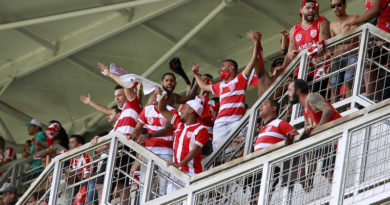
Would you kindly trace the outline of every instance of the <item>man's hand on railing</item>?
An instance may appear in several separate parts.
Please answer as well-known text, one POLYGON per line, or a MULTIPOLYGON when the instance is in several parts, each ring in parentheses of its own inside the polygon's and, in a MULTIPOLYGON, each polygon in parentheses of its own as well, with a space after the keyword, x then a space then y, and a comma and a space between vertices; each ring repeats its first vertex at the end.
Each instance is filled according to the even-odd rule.
POLYGON ((300 136, 299 141, 303 140, 308 138, 311 132, 314 128, 313 126, 309 126, 305 128, 305 132, 300 136))
POLYGON ((172 166, 177 167, 175 168, 180 168, 182 166, 181 163, 176 163, 172 161, 169 161, 168 159, 167 163, 167 167, 172 166))

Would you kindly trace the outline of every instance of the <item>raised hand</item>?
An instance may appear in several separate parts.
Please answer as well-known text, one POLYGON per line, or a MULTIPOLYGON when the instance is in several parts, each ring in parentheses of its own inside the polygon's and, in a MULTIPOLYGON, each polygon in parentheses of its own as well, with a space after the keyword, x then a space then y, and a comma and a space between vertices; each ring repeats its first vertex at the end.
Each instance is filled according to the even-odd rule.
POLYGON ((102 74, 106 76, 108 76, 110 73, 109 69, 103 64, 102 63, 98 63, 98 67, 99 67, 102 74))
POLYGON ((199 71, 199 64, 194 64, 196 63, 192 62, 193 68, 192 67, 192 72, 194 75, 198 75, 199 71))
POLYGON ((289 54, 288 52, 288 57, 291 61, 292 60, 298 55, 300 51, 298 50, 292 50, 289 54))
POLYGON ((288 33, 286 30, 281 30, 283 31, 278 32, 285 37, 288 37, 289 34, 288 33))
POLYGON ((252 30, 248 32, 247 31, 247 36, 248 38, 252 39, 253 42, 256 42, 260 40, 261 39, 261 35, 260 33, 254 32, 252 30))
POLYGON ((81 102, 83 102, 85 104, 89 104, 91 101, 91 97, 89 93, 88 92, 88 96, 81 95, 80 98, 81 102))

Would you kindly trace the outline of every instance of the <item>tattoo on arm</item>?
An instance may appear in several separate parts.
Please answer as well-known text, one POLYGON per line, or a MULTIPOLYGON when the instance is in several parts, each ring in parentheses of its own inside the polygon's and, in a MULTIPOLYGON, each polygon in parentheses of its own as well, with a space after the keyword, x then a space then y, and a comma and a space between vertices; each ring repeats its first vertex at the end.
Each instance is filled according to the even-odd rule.
POLYGON ((322 116, 320 121, 318 125, 325 124, 330 118, 332 114, 333 110, 328 103, 326 103, 322 97, 320 95, 316 94, 313 94, 309 96, 309 103, 313 111, 320 111, 322 112, 322 116))

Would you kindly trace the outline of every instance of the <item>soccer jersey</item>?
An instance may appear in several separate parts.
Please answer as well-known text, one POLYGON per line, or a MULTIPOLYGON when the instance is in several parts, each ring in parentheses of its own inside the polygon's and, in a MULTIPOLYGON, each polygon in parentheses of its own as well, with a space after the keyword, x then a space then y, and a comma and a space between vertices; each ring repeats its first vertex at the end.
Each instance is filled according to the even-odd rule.
MULTIPOLYGON (((308 99, 309 95, 306 100, 306 107, 303 111, 304 117, 306 122, 311 125, 316 126, 318 125, 322 117, 322 111, 319 111, 315 112, 311 109, 308 99)), ((331 116, 327 122, 329 122, 337 119, 342 117, 330 103, 325 100, 325 102, 331 106, 333 110, 331 116)))
MULTIPOLYGON (((167 120, 160 113, 155 105, 149 105, 144 108, 140 114, 138 121, 145 125, 147 129, 148 133, 154 133, 163 128, 167 120)), ((162 154, 173 155, 173 129, 171 129, 166 136, 148 138, 145 142, 145 147, 151 151, 156 154, 162 154)), ((174 114, 178 114, 177 110, 167 104, 167 109, 174 114)))
POLYGON ((222 122, 235 122, 240 120, 245 113, 245 97, 247 85, 248 78, 241 72, 235 78, 228 82, 222 81, 211 85, 211 89, 214 95, 218 96, 220 99, 220 105, 219 110, 215 124, 222 122))
MULTIPOLYGON (((381 0, 381 9, 380 13, 378 17, 377 23, 377 27, 387 32, 390 32, 390 3, 386 0, 381 0)), ((370 0, 366 0, 365 7, 366 11, 370 9, 371 9, 371 4, 370 0)))
POLYGON ((259 133, 254 146, 255 151, 256 151, 260 150, 277 143, 281 141, 285 140, 288 134, 295 130, 293 126, 292 126, 286 121, 278 119, 274 119, 274 120, 263 126, 263 127, 259 133))
MULTIPOLYGON (((181 121, 180 115, 175 114, 172 119, 171 122, 175 129, 174 152, 174 162, 179 163, 184 160, 187 155, 194 149, 195 145, 202 147, 206 144, 210 137, 208 131, 204 126, 199 123, 188 125, 181 121)), ((187 163, 187 165, 183 165, 180 169, 191 174, 197 174, 202 172, 203 168, 201 163, 202 159, 202 155, 201 150, 196 156, 187 163)))
POLYGON ((137 97, 133 97, 135 98, 131 101, 127 100, 119 117, 115 124, 114 129, 114 131, 117 131, 127 136, 130 136, 133 132, 137 123, 137 120, 138 116, 142 109, 139 101, 137 97))
POLYGON ((5 163, 5 161, 9 159, 12 160, 16 159, 16 156, 13 148, 11 147, 6 147, 5 149, 0 152, 0 161, 1 163, 5 163))
MULTIPOLYGON (((89 155, 85 153, 84 153, 78 158, 72 158, 71 161, 71 165, 73 169, 77 169, 82 167, 87 164, 91 162, 91 159, 89 155)), ((90 165, 83 167, 82 170, 82 178, 84 179, 86 178, 86 174, 92 174, 92 172, 90 166, 90 165)), ((79 169, 78 171, 80 171, 79 169)))

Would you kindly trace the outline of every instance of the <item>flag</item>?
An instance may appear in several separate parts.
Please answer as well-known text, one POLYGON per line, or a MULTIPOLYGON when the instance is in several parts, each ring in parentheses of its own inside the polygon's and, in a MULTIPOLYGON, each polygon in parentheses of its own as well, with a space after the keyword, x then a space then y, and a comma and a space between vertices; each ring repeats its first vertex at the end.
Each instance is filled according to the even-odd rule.
POLYGON ((119 76, 124 75, 129 73, 126 71, 120 66, 114 63, 111 63, 110 66, 110 72, 115 74, 119 76))
POLYGON ((46 134, 46 139, 50 150, 52 143, 53 145, 53 140, 55 136, 56 135, 61 131, 61 127, 58 123, 54 123, 52 124, 47 128, 45 132, 46 134))

